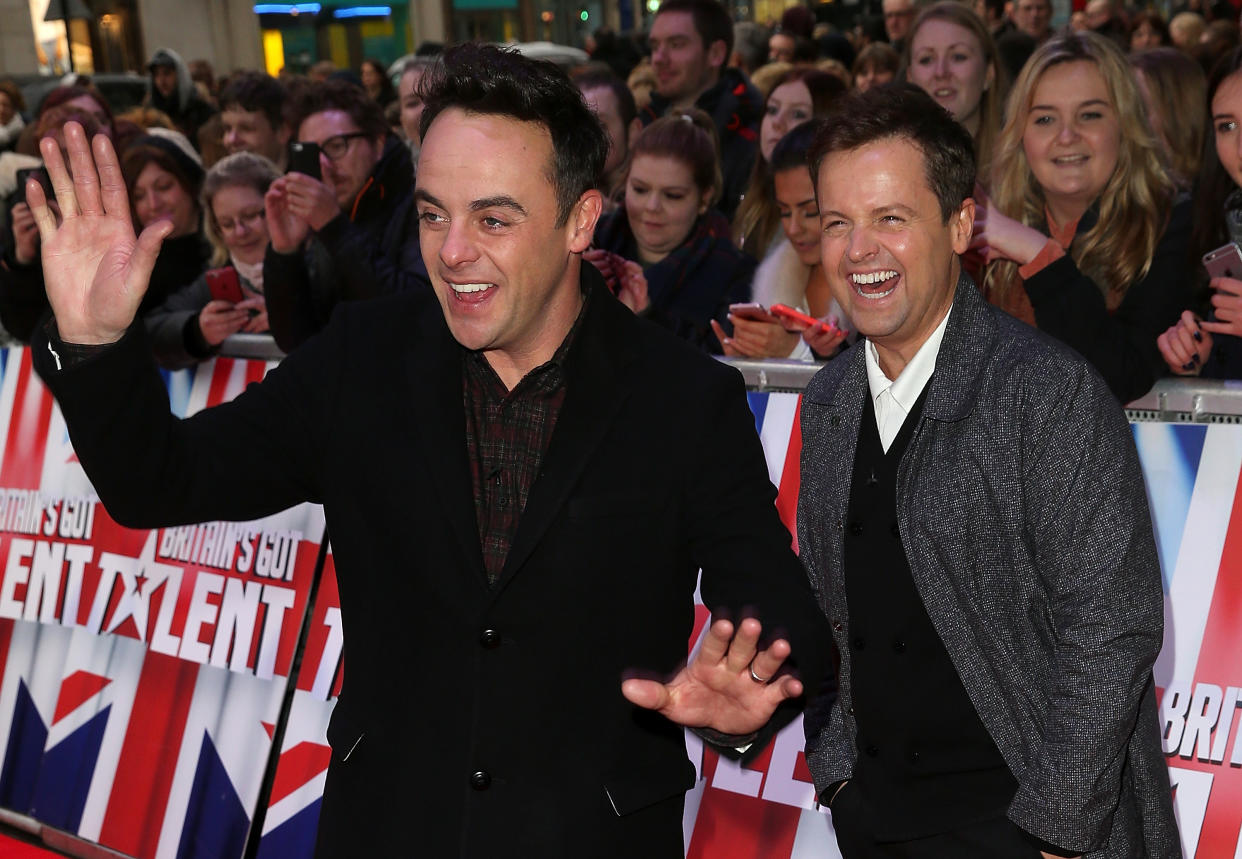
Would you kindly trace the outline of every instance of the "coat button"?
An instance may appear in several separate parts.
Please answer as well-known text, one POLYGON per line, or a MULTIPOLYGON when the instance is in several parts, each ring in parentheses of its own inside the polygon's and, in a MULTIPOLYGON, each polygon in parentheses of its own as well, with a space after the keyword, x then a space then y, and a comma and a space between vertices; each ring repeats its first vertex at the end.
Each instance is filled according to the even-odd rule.
POLYGON ((835 428, 840 426, 841 422, 841 416, 833 414, 830 419, 830 425, 835 428))
POLYGON ((893 642, 893 649, 895 653, 900 654, 904 653, 906 649, 906 645, 904 641, 900 639, 898 639, 893 642))
POLYGON ((851 705, 848 709, 847 711, 848 715, 852 716, 855 714, 855 710, 853 706, 851 705))
POLYGON ((487 790, 490 786, 491 782, 491 775, 486 771, 474 771, 470 776, 470 784, 473 789, 479 791, 487 790))
POLYGON ((849 531, 852 536, 858 536, 862 534, 863 528, 862 523, 858 521, 852 521, 849 526, 849 531))
POLYGON ((854 648, 861 651, 861 650, 865 649, 865 639, 861 636, 857 636, 854 641, 854 648))
POLYGON ((832 624, 833 630, 838 632, 842 631, 843 627, 842 622, 838 620, 834 620, 832 624))
POLYGON ((836 522, 836 526, 838 530, 843 530, 844 526, 844 520, 839 517, 836 522))
POLYGON ((480 645, 487 649, 493 649, 499 646, 501 642, 501 635, 497 630, 488 628, 484 630, 480 635, 479 640, 480 645))
POLYGON ((879 754, 879 749, 874 745, 868 745, 865 750, 865 752, 869 757, 876 758, 879 754))

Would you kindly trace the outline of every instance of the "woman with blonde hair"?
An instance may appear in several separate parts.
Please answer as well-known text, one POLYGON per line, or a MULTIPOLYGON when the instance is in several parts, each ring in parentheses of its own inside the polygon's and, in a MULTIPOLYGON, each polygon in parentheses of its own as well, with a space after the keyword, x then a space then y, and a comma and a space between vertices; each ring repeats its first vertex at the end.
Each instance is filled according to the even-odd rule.
POLYGON ((1037 49, 1014 84, 993 159, 991 200, 979 200, 973 245, 991 263, 984 283, 990 301, 1072 346, 1095 365, 1118 398, 1125 403, 1147 392, 1165 367, 1154 339, 1175 321, 1190 298, 1185 268, 1190 219, 1189 200, 1178 196, 1124 56, 1112 42, 1091 32, 1057 36, 1037 49))
POLYGON ((971 133, 980 174, 984 177, 1002 119, 1004 93, 1007 87, 1006 75, 988 26, 969 7, 956 0, 942 0, 921 10, 905 41, 902 67, 906 80, 920 87, 952 114, 957 121, 971 133))
POLYGON ((204 217, 204 231, 212 249, 210 265, 220 267, 203 274, 173 293, 144 319, 156 358, 163 367, 174 369, 190 366, 213 356, 226 338, 238 332, 257 333, 269 330, 263 291, 263 260, 269 241, 263 195, 280 175, 274 164, 262 156, 241 151, 220 160, 208 171, 202 184, 200 202, 204 217), (238 302, 213 293, 212 280, 236 281, 243 300, 238 302))

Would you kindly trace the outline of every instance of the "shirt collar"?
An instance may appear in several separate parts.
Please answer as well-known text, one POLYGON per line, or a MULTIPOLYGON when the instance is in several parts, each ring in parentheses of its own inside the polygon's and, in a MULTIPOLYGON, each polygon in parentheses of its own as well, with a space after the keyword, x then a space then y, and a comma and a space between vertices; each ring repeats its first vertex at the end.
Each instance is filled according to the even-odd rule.
POLYGON ((935 369, 936 359, 947 327, 947 323, 952 310, 952 305, 938 326, 923 344, 895 380, 890 380, 880 367, 874 344, 868 339, 866 343, 865 356, 869 390, 874 402, 886 390, 890 390, 891 396, 907 415, 914 406, 935 369))

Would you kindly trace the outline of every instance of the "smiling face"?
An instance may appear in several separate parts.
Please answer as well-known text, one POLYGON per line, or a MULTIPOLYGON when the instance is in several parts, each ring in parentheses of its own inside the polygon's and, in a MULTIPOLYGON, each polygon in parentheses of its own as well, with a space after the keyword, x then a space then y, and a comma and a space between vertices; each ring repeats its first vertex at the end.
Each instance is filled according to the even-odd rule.
POLYGON ((268 241, 268 234, 265 217, 264 195, 249 185, 231 185, 219 189, 211 199, 211 209, 216 228, 229 252, 237 259, 244 263, 251 264, 262 262, 268 241))
POLYGON ((944 222, 936 195, 929 186, 921 150, 906 139, 888 139, 846 151, 830 153, 821 162, 818 177, 822 260, 833 296, 857 328, 876 345, 882 367, 893 379, 940 323, 951 305, 959 271, 958 255, 967 249, 973 225, 974 203, 969 199, 944 222))
POLYGON ((1242 186, 1242 132, 1239 125, 1242 121, 1242 72, 1235 72, 1219 83, 1211 103, 1211 116, 1217 154, 1222 165, 1235 184, 1242 186))
POLYGON ((131 193, 131 201, 138 221, 144 228, 160 220, 170 220, 173 226, 172 238, 187 235, 198 229, 198 205, 174 175, 152 161, 144 166, 134 183, 131 193))
POLYGON ((1120 125, 1105 80, 1095 63, 1083 60, 1058 64, 1045 71, 1035 88, 1023 135, 1023 148, 1034 177, 1043 190, 1046 203, 1055 220, 1062 225, 1077 219, 1105 188, 1117 165, 1120 142, 1120 125))
POLYGON ((706 46, 695 28, 693 16, 690 12, 673 11, 657 15, 653 23, 648 41, 655 73, 657 92, 678 107, 692 104, 699 95, 713 84, 725 59, 724 43, 719 41, 706 46))
POLYGON ((633 160, 626 183, 625 208, 629 224, 634 235, 642 262, 649 263, 658 262, 683 243, 690 234, 696 220, 707 208, 706 200, 711 189, 702 190, 695 185, 691 166, 681 159, 640 153, 633 160))
POLYGON ((819 211, 809 168, 799 167, 778 172, 774 176, 775 197, 778 207, 782 229, 804 266, 814 266, 820 264, 820 234, 819 211))
POLYGON ((911 62, 908 72, 909 80, 927 92, 973 134, 978 130, 980 106, 984 92, 993 82, 993 72, 986 62, 979 40, 969 29, 947 20, 932 19, 925 21, 915 34, 911 46, 911 62))
POLYGON ((556 193, 551 178, 553 150, 550 134, 544 126, 493 115, 470 114, 452 107, 436 117, 423 140, 415 189, 422 255, 452 336, 467 349, 480 350, 510 389, 525 373, 550 359, 571 328, 581 303, 578 256, 589 246, 602 201, 597 191, 587 191, 573 208, 565 224, 559 226, 556 193))
POLYGON ((813 115, 813 101, 809 90, 804 81, 797 80, 786 82, 774 88, 768 99, 760 131, 760 149, 764 162, 770 162, 772 153, 776 145, 782 137, 795 127, 811 119, 813 115))

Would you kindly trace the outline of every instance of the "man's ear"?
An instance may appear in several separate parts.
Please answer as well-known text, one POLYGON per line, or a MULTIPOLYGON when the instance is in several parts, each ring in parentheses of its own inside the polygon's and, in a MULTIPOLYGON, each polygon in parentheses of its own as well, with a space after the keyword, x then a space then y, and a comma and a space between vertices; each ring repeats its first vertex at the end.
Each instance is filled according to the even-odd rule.
POLYGON ((569 250, 574 253, 582 253, 588 249, 593 239, 595 227, 601 215, 603 207, 603 196, 597 189, 590 189, 580 197, 570 214, 570 223, 571 229, 569 250))
POLYGON ((276 129, 276 137, 282 147, 286 146, 291 138, 292 135, 292 131, 288 123, 282 121, 276 129))
POLYGON ((708 64, 718 72, 722 70, 728 58, 728 52, 724 40, 717 40, 709 46, 707 53, 708 64))
POLYGON ((976 204, 973 198, 966 198, 962 203, 960 209, 951 215, 949 224, 953 248, 958 255, 965 253, 969 246, 973 233, 976 204))

